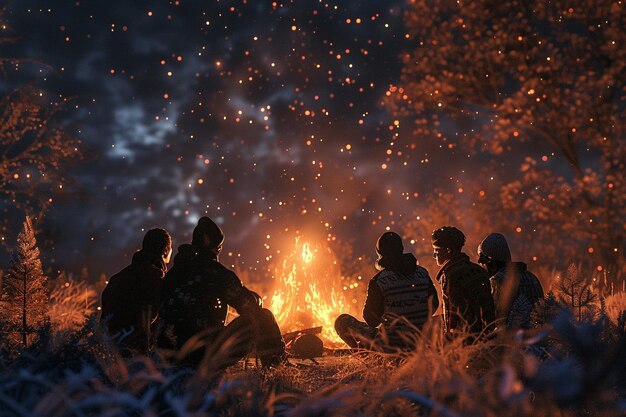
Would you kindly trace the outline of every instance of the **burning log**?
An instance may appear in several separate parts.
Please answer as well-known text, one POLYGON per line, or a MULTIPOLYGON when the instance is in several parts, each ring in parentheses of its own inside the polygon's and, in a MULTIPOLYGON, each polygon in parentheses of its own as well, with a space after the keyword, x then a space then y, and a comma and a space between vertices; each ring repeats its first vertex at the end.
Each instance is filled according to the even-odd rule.
POLYGON ((322 357, 324 350, 323 341, 314 334, 306 333, 297 337, 293 343, 291 350, 293 356, 300 359, 308 359, 316 363, 317 363, 314 358, 322 357))
POLYGON ((292 342, 299 336, 305 334, 317 335, 322 333, 322 326, 317 326, 319 327, 314 327, 286 333, 282 335, 283 338, 285 343, 288 344, 292 342))

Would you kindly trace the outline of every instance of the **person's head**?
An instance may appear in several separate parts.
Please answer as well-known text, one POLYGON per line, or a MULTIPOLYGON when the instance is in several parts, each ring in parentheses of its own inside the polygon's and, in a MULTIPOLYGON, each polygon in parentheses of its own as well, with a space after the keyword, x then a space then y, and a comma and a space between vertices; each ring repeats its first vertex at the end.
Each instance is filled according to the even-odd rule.
POLYGON ((159 228, 153 228, 146 233, 143 239, 142 246, 142 251, 156 255, 161 257, 166 264, 170 261, 172 250, 172 238, 166 230, 159 228))
POLYGON ((511 253, 506 239, 504 235, 500 233, 491 233, 478 245, 478 263, 492 275, 511 261, 511 253))
POLYGON ((376 263, 376 267, 379 269, 384 269, 401 258, 403 254, 403 243, 401 238, 396 232, 386 232, 381 235, 376 244, 376 252, 378 256, 376 263))
POLYGON ((194 228, 192 236, 192 245, 201 247, 209 250, 217 256, 220 253, 224 239, 224 235, 220 227, 212 220, 208 217, 201 217, 198 221, 198 225, 194 228))
POLYGON ((466 239, 464 234, 460 230, 455 227, 449 226, 444 226, 433 231, 432 236, 433 256, 439 266, 443 265, 448 260, 459 253, 464 245, 466 239))

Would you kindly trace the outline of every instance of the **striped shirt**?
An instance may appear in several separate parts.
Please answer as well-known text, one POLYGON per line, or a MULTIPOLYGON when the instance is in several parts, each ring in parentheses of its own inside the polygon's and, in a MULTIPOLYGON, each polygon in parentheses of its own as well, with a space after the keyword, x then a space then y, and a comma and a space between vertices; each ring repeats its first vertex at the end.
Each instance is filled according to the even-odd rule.
POLYGON ((436 309, 438 302, 434 286, 426 269, 417 265, 414 256, 406 253, 403 267, 382 270, 370 281, 368 289, 368 296, 365 304, 363 316, 369 325, 375 327, 382 325, 380 330, 386 333, 390 345, 399 346, 403 344, 402 333, 409 332, 414 333, 414 328, 421 329, 430 316, 429 308, 436 309), (433 305, 429 307, 429 300, 433 305), (412 258, 412 264, 408 261, 412 258))

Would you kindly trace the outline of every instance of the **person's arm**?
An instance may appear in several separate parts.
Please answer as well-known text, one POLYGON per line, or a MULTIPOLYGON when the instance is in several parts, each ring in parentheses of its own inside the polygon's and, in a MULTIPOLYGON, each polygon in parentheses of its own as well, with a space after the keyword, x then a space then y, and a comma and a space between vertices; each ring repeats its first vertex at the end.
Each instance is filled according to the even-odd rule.
POLYGON ((492 293, 495 310, 495 319, 506 319, 508 316, 512 305, 518 290, 520 277, 518 273, 512 269, 508 269, 505 271, 501 271, 489 279, 492 289, 492 293), (494 284, 495 286, 495 293, 494 290, 494 284))
POLYGON ((150 278, 149 284, 150 288, 146 288, 147 300, 147 306, 151 324, 155 323, 158 316, 162 294, 163 284, 163 275, 158 273, 154 273, 150 278))
POLYGON ((258 295, 247 288, 243 284, 234 272, 230 271, 227 271, 228 275, 224 294, 226 303, 231 306, 241 315, 247 315, 256 314, 260 308, 260 304, 258 295))
POLYGON ((430 277, 428 277, 428 298, 429 308, 433 309, 432 310, 432 314, 436 312, 439 306, 439 300, 438 296, 437 291, 430 277))
POLYGON ((501 282, 496 276, 492 276, 489 280, 490 284, 492 297, 494 301, 494 304, 496 312, 496 318, 502 318, 500 312, 499 304, 500 302, 501 282))
POLYGON ((382 292, 378 284, 372 278, 368 286, 367 296, 363 312, 363 317, 369 326, 376 327, 382 322, 382 316, 384 312, 384 301, 382 292))
POLYGON ((464 322, 467 318, 469 306, 469 301, 468 299, 469 295, 464 293, 463 288, 455 279, 448 279, 447 283, 448 293, 449 325, 451 329, 457 329, 461 327, 465 324, 464 322))

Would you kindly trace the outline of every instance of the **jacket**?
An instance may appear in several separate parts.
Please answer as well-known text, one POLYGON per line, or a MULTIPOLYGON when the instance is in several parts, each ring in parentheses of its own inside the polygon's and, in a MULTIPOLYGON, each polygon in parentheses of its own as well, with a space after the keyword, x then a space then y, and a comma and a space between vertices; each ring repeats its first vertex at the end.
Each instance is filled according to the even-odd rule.
POLYGON ((507 328, 511 328, 526 327, 530 320, 530 314, 536 303, 544 297, 543 289, 538 279, 532 272, 528 271, 526 263, 521 262, 509 263, 490 278, 490 284, 495 306, 496 318, 506 320, 507 328))
POLYGON ((122 341, 124 346, 144 354, 149 349, 152 343, 161 296, 161 290, 166 267, 161 256, 143 251, 139 251, 134 254, 130 265, 111 277, 102 294, 102 304, 101 323, 111 336, 124 331, 132 332, 122 341))
POLYGON ((486 326, 495 320, 495 308, 486 271, 478 265, 471 262, 468 256, 464 253, 459 253, 444 263, 439 272, 436 279, 441 286, 443 297, 443 311, 444 333, 453 333, 462 329, 465 321, 469 326, 472 333, 480 333, 486 326))
POLYGON ((165 277, 160 309, 158 346, 178 350, 193 335, 204 330, 223 328, 228 312, 228 306, 232 306, 241 315, 255 315, 260 309, 258 295, 246 288, 236 274, 217 261, 216 256, 205 248, 184 244, 179 247, 172 267, 165 277))

